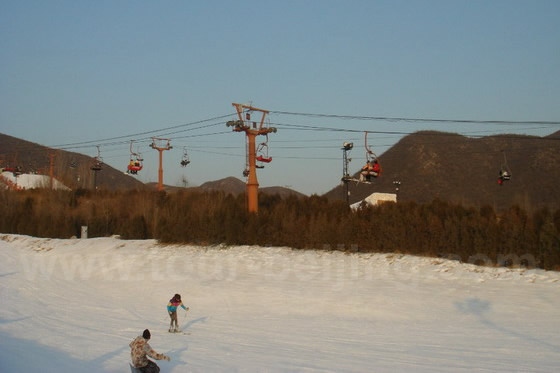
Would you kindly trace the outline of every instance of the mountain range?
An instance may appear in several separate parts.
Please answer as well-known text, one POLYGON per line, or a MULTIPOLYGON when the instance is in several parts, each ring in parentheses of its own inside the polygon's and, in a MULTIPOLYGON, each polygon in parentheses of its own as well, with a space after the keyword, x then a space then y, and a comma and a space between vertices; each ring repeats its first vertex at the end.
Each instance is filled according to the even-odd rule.
MULTIPOLYGON (((349 182, 349 203, 356 203, 374 192, 396 193, 400 201, 415 201, 419 203, 429 202, 436 199, 476 206, 490 205, 496 209, 502 209, 512 205, 517 205, 529 211, 546 207, 554 209, 560 207, 560 131, 545 137, 513 135, 503 135, 472 138, 452 133, 424 131, 406 136, 379 157, 383 173, 370 184, 349 182), (511 180, 498 184, 499 172, 501 168, 508 168, 512 175, 511 180)), ((339 185, 327 192, 326 196, 331 199, 346 199, 346 185, 339 185)))
MULTIPOLYGON (((529 211, 547 207, 553 209, 560 208, 560 131, 544 137, 516 135, 500 135, 472 138, 453 133, 426 131, 420 131, 405 137, 378 158, 383 173, 370 183, 352 181, 335 186, 323 196, 333 200, 346 200, 351 204, 361 200, 375 192, 396 193, 399 201, 429 202, 436 199, 476 206, 489 205, 499 210, 516 204, 529 211), (499 170, 505 167, 511 171, 512 179, 501 184, 497 183, 499 170)), ((95 159, 82 154, 53 149, 0 133, 0 167, 21 167, 23 172, 49 173, 50 156, 54 156, 53 173, 57 179, 71 188, 92 188, 94 184, 99 188, 115 190, 130 189, 155 189, 155 183, 145 184, 105 164, 102 172, 93 173, 90 169, 95 159)), ((233 177, 207 182, 195 188, 202 190, 220 190, 230 193, 237 194, 245 192, 245 182, 233 177)), ((262 193, 303 196, 303 194, 285 187, 259 188, 262 193)), ((350 163, 349 169, 360 171, 361 165, 356 160, 350 163)), ((179 188, 166 185, 166 190, 171 191, 179 188)), ((359 172, 352 174, 354 180, 359 178, 359 172)))

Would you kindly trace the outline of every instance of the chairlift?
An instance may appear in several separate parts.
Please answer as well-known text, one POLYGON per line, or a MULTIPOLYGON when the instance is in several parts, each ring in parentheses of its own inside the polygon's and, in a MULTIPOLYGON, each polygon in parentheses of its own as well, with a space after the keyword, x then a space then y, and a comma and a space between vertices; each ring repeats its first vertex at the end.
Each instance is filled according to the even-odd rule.
POLYGON ((499 173, 498 181, 497 181, 500 186, 506 181, 512 180, 511 179, 512 173, 507 163, 507 159, 506 156, 505 151, 502 150, 503 156, 504 161, 500 168, 499 173))
POLYGON ((134 175, 137 175, 138 171, 142 170, 143 166, 143 160, 141 154, 133 152, 133 141, 135 140, 131 140, 130 145, 130 159, 129 163, 127 167, 127 173, 134 175))
MULTIPOLYGON (((346 185, 351 182, 367 184, 372 184, 371 178, 367 178, 367 171, 363 175, 361 169, 359 177, 360 178, 356 178, 350 175, 348 170, 349 168, 349 164, 353 158, 348 157, 348 153, 353 149, 354 145, 352 142, 344 142, 341 150, 343 150, 343 175, 341 179, 341 182, 346 185)), ((346 192, 349 193, 349 191, 346 192)))
MULTIPOLYGON (((266 140, 258 146, 256 153, 258 154, 256 158, 256 160, 262 163, 269 163, 273 160, 272 159, 268 154, 268 135, 266 135, 266 140)), ((262 165, 256 166, 259 168, 264 168, 264 165, 260 164, 262 165)))
POLYGON ((184 147, 183 150, 183 154, 182 159, 180 163, 180 164, 182 167, 186 167, 190 162, 186 147, 184 147))
POLYGON ((365 142, 366 164, 362 168, 360 173, 360 177, 361 181, 370 181, 374 178, 380 177, 382 170, 377 156, 368 145, 367 140, 368 133, 366 130, 365 135, 365 142))
POLYGON ((94 157, 94 162, 90 169, 96 172, 102 170, 102 167, 103 161, 100 155, 100 148, 99 146, 95 146, 97 147, 97 155, 98 156, 94 157))

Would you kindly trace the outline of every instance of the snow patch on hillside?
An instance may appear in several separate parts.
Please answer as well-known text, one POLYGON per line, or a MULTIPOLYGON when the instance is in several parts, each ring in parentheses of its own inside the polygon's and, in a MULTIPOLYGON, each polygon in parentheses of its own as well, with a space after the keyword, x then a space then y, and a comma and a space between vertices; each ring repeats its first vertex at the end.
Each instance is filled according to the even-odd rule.
MULTIPOLYGON (((4 182, 16 186, 20 189, 50 188, 50 177, 46 175, 30 174, 21 174, 16 177, 12 172, 2 172, 0 175, 4 182)), ((62 190, 71 190, 67 187, 59 181, 53 178, 53 189, 62 190)))
POLYGON ((381 203, 390 202, 397 202, 397 195, 392 193, 384 193, 374 192, 364 199, 355 203, 349 206, 354 210, 358 209, 364 201, 368 205, 376 206, 381 203))

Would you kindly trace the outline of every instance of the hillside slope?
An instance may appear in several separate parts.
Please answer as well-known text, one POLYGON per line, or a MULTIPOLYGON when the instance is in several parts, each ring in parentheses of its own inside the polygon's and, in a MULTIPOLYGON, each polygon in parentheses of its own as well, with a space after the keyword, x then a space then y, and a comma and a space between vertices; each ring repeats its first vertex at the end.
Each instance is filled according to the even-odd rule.
MULTIPOLYGON (((204 183, 198 187, 201 190, 223 191, 227 193, 231 193, 235 195, 245 193, 246 189, 246 183, 234 177, 227 177, 225 178, 204 183)), ((305 196, 304 194, 288 188, 276 186, 270 187, 260 187, 258 192, 271 195, 278 195, 284 197, 292 195, 299 197, 305 196)))
MULTIPOLYGON (((532 211, 543 207, 556 208, 560 207, 560 143, 557 133, 544 138, 514 135, 491 136, 480 138, 469 138, 456 134, 430 131, 416 133, 405 137, 379 157, 384 173, 371 184, 350 183, 350 202, 354 203, 375 192, 395 193, 395 181, 401 181, 397 199, 422 203, 431 201, 436 198, 475 206, 490 205, 499 210, 515 204, 532 211), (512 179, 500 187, 497 183, 498 172, 504 161, 504 153, 505 152, 507 163, 513 175, 512 179)), ((345 199, 345 189, 340 185, 325 194, 329 199, 345 199)), ((362 160, 356 160, 351 166, 351 170, 360 169, 362 160)))
POLYGON ((93 188, 94 182, 100 189, 141 189, 145 187, 143 183, 104 163, 101 171, 97 172, 96 180, 94 181, 94 172, 89 168, 94 164, 94 159, 82 154, 54 149, 38 144, 23 140, 0 133, 0 167, 20 167, 23 172, 30 173, 34 172, 49 175, 50 154, 54 154, 54 177, 72 189, 82 188, 87 189, 93 188))

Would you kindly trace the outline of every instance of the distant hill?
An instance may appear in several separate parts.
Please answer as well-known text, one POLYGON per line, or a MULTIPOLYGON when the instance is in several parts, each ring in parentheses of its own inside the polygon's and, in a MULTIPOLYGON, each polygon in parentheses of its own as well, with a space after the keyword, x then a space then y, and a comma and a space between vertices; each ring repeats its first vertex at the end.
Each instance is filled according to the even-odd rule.
POLYGON ((246 191, 246 184, 242 181, 234 177, 227 177, 220 180, 206 182, 200 185, 197 189, 211 191, 223 191, 227 193, 231 193, 235 195, 243 193, 246 191))
MULTIPOLYGON (((227 193, 231 193, 235 195, 243 193, 246 191, 246 183, 234 177, 226 177, 226 178, 214 181, 204 183, 197 188, 203 190, 216 190, 223 191, 227 193)), ((285 197, 290 195, 301 196, 305 196, 304 194, 288 188, 276 186, 271 187, 259 187, 259 192, 272 195, 278 195, 285 197)))
POLYGON ((560 131, 558 131, 556 132, 545 137, 545 138, 554 139, 560 139, 560 131))
MULTIPOLYGON (((174 192, 187 190, 202 191, 222 191, 236 195, 245 191, 245 183, 238 179, 233 177, 229 177, 219 180, 206 182, 199 186, 193 186, 195 187, 187 186, 188 187, 179 186, 163 185, 164 190, 167 192, 174 192)), ((158 183, 156 182, 150 182, 145 184, 148 189, 157 189, 158 183)))
MULTIPOLYGON (((56 179, 72 189, 82 188, 89 189, 93 188, 94 180, 94 172, 89 168, 94 164, 94 159, 85 155, 61 150, 57 150, 41 145, 16 138, 0 133, 0 167, 20 167, 23 172, 49 175, 50 154, 54 154, 54 175, 56 179)), ((101 171, 97 171, 96 184, 98 188, 115 190, 124 189, 141 189, 145 187, 143 183, 104 163, 101 171)))
POLYGON ((258 189, 262 193, 270 195, 278 195, 282 197, 292 196, 301 197, 305 197, 306 195, 302 193, 289 188, 276 186, 272 186, 274 187, 263 187, 258 189))
MULTIPOLYGON (((246 183, 243 181, 234 177, 227 177, 219 180, 205 182, 199 186, 193 187, 183 187, 164 185, 164 190, 168 192, 174 192, 187 189, 187 190, 204 191, 221 191, 226 193, 230 193, 234 195, 238 195, 246 192, 246 183)), ((271 195, 277 195, 284 197, 292 195, 300 197, 306 195, 297 191, 284 187, 274 186, 272 187, 259 187, 259 193, 263 193, 271 195)), ((157 188, 157 183, 151 182, 146 184, 146 188, 153 189, 157 188)))
MULTIPOLYGON (((516 204, 529 211, 545 207, 556 209, 560 207, 560 131, 545 137, 510 135, 491 136, 480 138, 469 138, 458 134, 427 131, 422 131, 405 137, 379 157, 384 173, 371 184, 349 183, 350 203, 358 202, 374 192, 396 193, 394 181, 401 181, 397 199, 422 203, 438 198, 444 200, 477 206, 490 205, 497 209, 502 209, 516 204), (507 163, 513 175, 511 180, 500 187, 497 183, 498 172, 504 161, 504 150, 507 163)), ((343 185, 339 185, 324 195, 331 199, 345 199, 345 190, 343 185)), ((357 157, 351 164, 351 169, 359 170, 363 164, 357 162, 357 157)))

